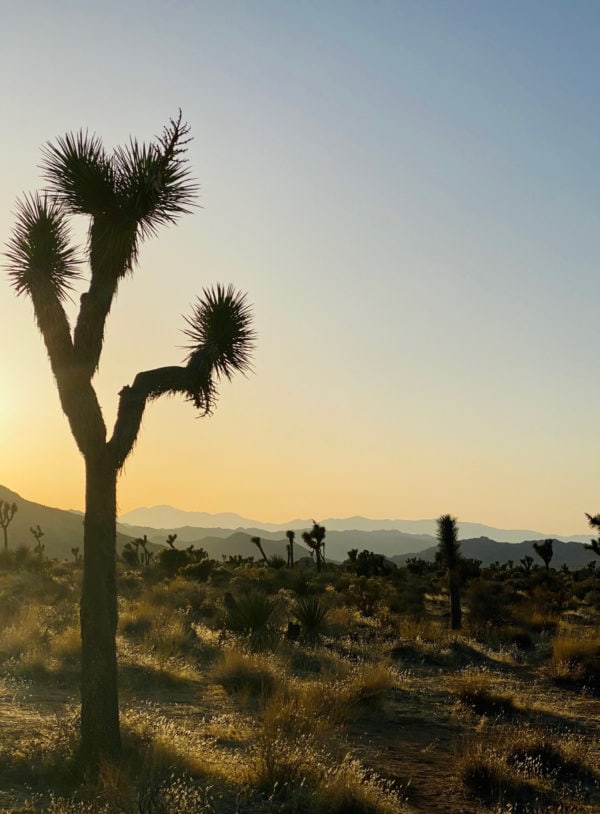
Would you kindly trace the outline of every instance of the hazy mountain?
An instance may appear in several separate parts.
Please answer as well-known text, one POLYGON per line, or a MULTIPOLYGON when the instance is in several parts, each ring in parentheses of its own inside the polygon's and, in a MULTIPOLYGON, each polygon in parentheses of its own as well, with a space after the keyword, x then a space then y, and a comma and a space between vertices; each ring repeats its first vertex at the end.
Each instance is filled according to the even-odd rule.
MULTIPOLYGON (((339 562, 347 558, 347 552, 352 548, 366 549, 389 556, 406 552, 420 551, 436 544, 433 536, 409 534, 394 530, 372 531, 330 531, 328 527, 325 542, 325 556, 339 562)), ((134 538, 141 537, 145 534, 152 543, 165 544, 168 534, 177 534, 176 546, 184 547, 192 543, 197 543, 207 549, 206 540, 231 539, 232 529, 216 528, 205 528, 189 526, 169 528, 154 529, 148 526, 134 526, 119 523, 119 529, 134 538)), ((242 528, 235 530, 249 537, 258 536, 263 540, 280 543, 278 554, 283 544, 283 556, 285 556, 287 538, 279 531, 271 531, 261 528, 242 528)), ((302 544, 301 529, 297 529, 295 545, 302 544)))
MULTIPOLYGON (((288 529, 300 530, 309 528, 313 521, 309 518, 290 520, 281 524, 266 523, 230 513, 214 514, 202 512, 189 512, 169 506, 141 507, 119 517, 120 523, 156 529, 173 529, 184 527, 235 529, 261 529, 265 531, 284 531, 288 529)), ((341 531, 400 531, 406 534, 437 536, 437 519, 408 520, 396 519, 371 519, 358 516, 344 518, 316 518, 318 522, 325 526, 328 532, 341 531)), ((511 543, 549 538, 565 541, 587 542, 591 539, 591 535, 579 534, 564 536, 532 530, 501 529, 477 523, 458 521, 460 537, 467 539, 485 537, 511 543)))
MULTIPOLYGON (((485 567, 494 562, 505 563, 511 559, 517 566, 521 558, 527 555, 532 557, 536 564, 542 565, 542 561, 535 553, 532 540, 523 541, 519 543, 498 542, 486 537, 461 540, 461 552, 466 557, 480 560, 485 567)), ((578 568, 597 558, 595 554, 587 550, 582 543, 576 541, 566 542, 554 539, 554 552, 550 567, 557 568, 566 563, 569 567, 578 568)), ((434 560, 437 545, 418 552, 402 554, 390 558, 398 564, 403 564, 411 557, 416 557, 430 561, 434 560)))
MULTIPOLYGON (((9 549, 14 549, 21 544, 33 549, 36 543, 29 529, 39 525, 44 533, 41 541, 45 546, 44 555, 50 558, 72 559, 71 548, 78 547, 83 552, 83 514, 49 507, 27 500, 16 493, 0 485, 0 499, 17 504, 18 509, 8 528, 8 539, 9 549)), ((130 537, 118 531, 117 544, 120 548, 130 537)), ((0 545, 3 546, 3 538, 0 533, 0 545)))

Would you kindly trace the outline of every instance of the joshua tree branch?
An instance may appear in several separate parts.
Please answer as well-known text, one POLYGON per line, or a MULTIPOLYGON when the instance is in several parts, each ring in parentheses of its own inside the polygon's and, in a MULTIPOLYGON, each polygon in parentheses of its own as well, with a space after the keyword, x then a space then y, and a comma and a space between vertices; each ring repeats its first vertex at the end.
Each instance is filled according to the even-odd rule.
POLYGON ((202 408, 204 404, 204 390, 210 387, 210 373, 199 380, 199 370, 188 365, 164 367, 137 373, 132 385, 123 387, 119 394, 119 403, 117 417, 112 437, 109 444, 117 470, 122 468, 136 440, 147 402, 166 394, 182 394, 187 398, 194 401, 197 407, 202 408))

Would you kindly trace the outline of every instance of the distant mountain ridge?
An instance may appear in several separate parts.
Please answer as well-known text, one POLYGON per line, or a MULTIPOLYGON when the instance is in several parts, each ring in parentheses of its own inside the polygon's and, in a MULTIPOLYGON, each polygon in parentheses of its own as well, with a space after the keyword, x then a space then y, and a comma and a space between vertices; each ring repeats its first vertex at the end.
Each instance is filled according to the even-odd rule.
MULTIPOLYGON (((242 529, 259 529, 273 532, 291 529, 300 530, 310 528, 312 520, 308 518, 291 520, 285 523, 269 523, 247 518, 234 513, 213 514, 205 512, 186 511, 170 506, 162 505, 151 507, 140 507, 124 514, 119 517, 120 524, 162 529, 173 529, 187 527, 242 529)), ((359 516, 352 516, 345 518, 315 518, 320 524, 325 525, 328 532, 339 531, 398 531, 414 535, 426 535, 435 538, 437 531, 437 519, 410 520, 394 519, 372 519, 359 516)), ((501 529, 474 522, 463 522, 459 521, 459 537, 464 538, 488 538, 509 543, 517 543, 526 540, 538 540, 548 538, 564 541, 589 542, 591 535, 575 534, 567 536, 527 529, 501 529)))
MULTIPOLYGON (((260 536, 268 557, 277 554, 285 558, 287 541, 285 530, 292 528, 296 531, 297 556, 303 556, 301 531, 312 525, 312 520, 298 520, 283 524, 262 524, 231 513, 216 515, 199 512, 186 512, 168 507, 175 522, 199 516, 209 522, 202 526, 186 524, 161 527, 118 523, 117 545, 119 550, 128 540, 146 536, 153 545, 165 546, 168 534, 177 534, 177 546, 184 548, 191 544, 205 548, 211 557, 219 559, 224 555, 239 554, 260 559, 260 554, 250 538, 260 536), (211 524, 228 519, 234 527, 224 528, 211 524)), ((331 518, 319 521, 326 526, 325 558, 340 562, 347 558, 348 551, 355 548, 375 551, 401 563, 411 556, 432 558, 436 548, 435 521, 391 521, 353 517, 344 519, 331 518), (409 527, 409 531, 396 528, 383 529, 380 525, 393 523, 409 527), (428 527, 433 533, 424 533, 428 527), (344 530, 339 526, 351 526, 344 530)), ((579 543, 590 540, 592 536, 576 535, 570 539, 534 532, 507 531, 469 523, 459 524, 461 544, 465 555, 479 559, 485 564, 512 559, 515 563, 526 554, 533 556, 533 541, 550 537, 558 540, 552 565, 560 566, 564 561, 573 566, 584 563, 595 557, 579 543), (490 539, 490 534, 477 534, 470 538, 465 532, 472 528, 490 530, 503 540, 490 539)), ((52 508, 30 501, 0 485, 0 499, 17 503, 18 510, 8 529, 9 549, 24 544, 32 549, 35 542, 29 528, 39 524, 44 532, 45 556, 71 559, 73 547, 83 548, 83 513, 52 508)), ((126 513, 125 518, 144 516, 145 508, 126 513)))

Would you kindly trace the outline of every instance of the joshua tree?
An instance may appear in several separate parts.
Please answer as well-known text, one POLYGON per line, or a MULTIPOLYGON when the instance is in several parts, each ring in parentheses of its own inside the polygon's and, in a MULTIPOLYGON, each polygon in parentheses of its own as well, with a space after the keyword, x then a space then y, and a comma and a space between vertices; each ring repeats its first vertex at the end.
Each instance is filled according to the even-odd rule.
POLYGON ((534 563, 533 557, 526 555, 519 561, 523 566, 525 573, 529 574, 534 563))
POLYGON ((446 567, 450 600, 451 629, 457 630, 461 629, 462 617, 460 590, 460 563, 461 559, 460 546, 458 539, 457 519, 448 514, 440 516, 437 522, 438 528, 437 538, 439 546, 438 553, 440 562, 446 567))
POLYGON ((264 551, 262 545, 261 538, 257 536, 251 537, 251 542, 256 545, 262 557, 266 564, 269 564, 269 560, 264 551))
POLYGON ((313 519, 313 526, 311 530, 302 533, 302 538, 311 551, 311 555, 315 555, 317 571, 320 572, 324 561, 324 552, 326 528, 318 524, 313 519))
POLYGON ((41 539, 45 534, 39 525, 39 524, 35 527, 30 527, 30 531, 32 535, 36 540, 36 544, 33 551, 41 556, 45 548, 45 545, 41 543, 41 539))
MULTIPOLYGON (((600 539, 592 539, 589 544, 585 544, 585 548, 593 552, 600 557, 600 539)), ((600 514, 593 516, 586 513, 590 527, 600 531, 600 514)))
POLYGON ((71 548, 71 553, 73 554, 75 562, 77 563, 81 559, 79 546, 71 548))
POLYGON ((288 566, 293 569, 294 565, 294 549, 295 531, 291 530, 286 530, 286 536, 288 540, 288 544, 287 548, 288 552, 288 566))
POLYGON ((8 534, 7 529, 18 509, 17 504, 13 502, 12 504, 4 500, 0 500, 0 525, 3 530, 5 552, 8 548, 8 534))
POLYGON ((547 573, 549 572, 549 568, 553 555, 553 539, 546 539, 540 542, 534 542, 533 547, 536 554, 543 560, 547 573))
POLYGON ((166 542, 171 549, 175 549, 174 543, 178 536, 175 532, 174 534, 169 534, 167 537, 166 542))
POLYGON ((153 555, 151 551, 149 551, 147 547, 148 543, 147 535, 143 535, 143 537, 135 539, 136 551, 140 545, 143 552, 141 559, 141 561, 144 565, 148 566, 152 559, 153 555))
POLYGON ((18 206, 16 226, 7 250, 9 273, 16 292, 30 297, 56 382, 60 401, 85 464, 86 482, 83 580, 80 612, 82 647, 81 688, 81 753, 85 766, 93 771, 104 761, 117 761, 120 754, 116 648, 117 605, 116 584, 116 481, 135 443, 147 403, 163 395, 181 394, 205 416, 215 407, 218 380, 248 369, 254 336, 250 310, 244 296, 220 285, 203 291, 187 320, 188 356, 183 364, 139 372, 120 392, 116 421, 111 435, 108 431, 92 381, 98 368, 103 345, 106 320, 121 281, 135 270, 142 242, 190 210, 197 191, 186 156, 189 129, 179 114, 152 143, 142 144, 134 140, 108 153, 99 138, 84 131, 67 135, 46 146, 41 164, 47 186, 43 194, 26 195, 18 206), (70 241, 69 218, 80 215, 89 220, 85 254, 90 274, 81 274, 81 260, 70 241), (87 279, 74 326, 70 324, 64 305, 75 280, 87 279))

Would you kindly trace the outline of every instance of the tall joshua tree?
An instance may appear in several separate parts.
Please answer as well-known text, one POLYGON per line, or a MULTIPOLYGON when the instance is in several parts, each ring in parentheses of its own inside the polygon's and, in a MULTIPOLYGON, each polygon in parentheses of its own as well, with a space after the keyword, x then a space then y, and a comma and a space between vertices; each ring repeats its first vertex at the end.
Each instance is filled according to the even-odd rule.
POLYGON ((5 552, 8 548, 8 527, 18 509, 17 504, 13 502, 12 504, 4 500, 0 500, 0 525, 3 531, 4 545, 5 552))
POLYGON ((286 536, 288 540, 288 566, 293 569, 294 565, 294 552, 295 530, 286 530, 286 536))
POLYGON ((217 396, 217 381, 248 369, 254 337, 250 310, 244 295, 218 285, 202 292, 185 323, 189 352, 183 364, 138 372, 132 383, 121 388, 115 426, 109 436, 92 381, 99 365, 107 317, 121 281, 136 268, 141 242, 157 233, 159 226, 175 223, 181 214, 189 212, 198 188, 191 178, 186 153, 189 129, 179 113, 153 142, 144 145, 133 140, 109 154, 98 137, 84 132, 69 134, 45 146, 42 168, 47 187, 43 193, 25 196, 18 206, 16 225, 7 250, 9 274, 16 292, 30 297, 57 386, 60 401, 76 443, 84 459, 86 472, 83 581, 80 610, 82 649, 81 676, 81 753, 85 766, 93 772, 104 760, 116 761, 120 753, 116 650, 117 601, 116 588, 116 480, 136 441, 147 402, 166 394, 181 394, 204 415, 211 413, 217 396), (83 275, 79 256, 69 240, 69 217, 82 214, 88 218, 88 236, 84 254, 90 271, 83 275), (75 280, 83 276, 86 281, 74 327, 70 324, 63 304, 75 280))
POLYGON ((438 530, 437 537, 439 546, 438 553, 438 560, 446 567, 450 600, 451 629, 460 630, 462 622, 462 615, 460 591, 460 563, 461 557, 456 518, 448 514, 440 516, 437 522, 438 530))

